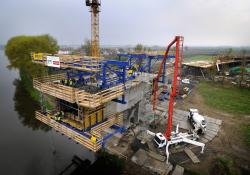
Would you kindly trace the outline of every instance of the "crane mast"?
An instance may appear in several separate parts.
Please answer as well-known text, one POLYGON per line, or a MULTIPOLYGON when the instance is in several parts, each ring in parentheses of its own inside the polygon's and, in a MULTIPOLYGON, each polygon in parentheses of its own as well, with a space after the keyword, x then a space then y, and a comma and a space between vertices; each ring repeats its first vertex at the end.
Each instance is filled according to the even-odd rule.
POLYGON ((99 35, 99 17, 100 7, 101 5, 100 0, 86 0, 86 6, 90 7, 91 17, 91 56, 94 57, 98 57, 100 56, 100 52, 99 35))

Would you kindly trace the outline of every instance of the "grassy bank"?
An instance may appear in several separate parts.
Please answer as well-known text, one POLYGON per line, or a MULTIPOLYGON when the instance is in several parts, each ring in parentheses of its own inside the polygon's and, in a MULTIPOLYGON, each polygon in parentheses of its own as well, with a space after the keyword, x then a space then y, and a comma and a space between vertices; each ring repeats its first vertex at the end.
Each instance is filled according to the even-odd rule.
POLYGON ((225 86, 218 84, 207 82, 201 82, 199 86, 198 87, 198 91, 202 96, 203 97, 206 104, 214 108, 230 113, 246 115, 250 115, 250 90, 248 89, 241 88, 228 86, 225 86))

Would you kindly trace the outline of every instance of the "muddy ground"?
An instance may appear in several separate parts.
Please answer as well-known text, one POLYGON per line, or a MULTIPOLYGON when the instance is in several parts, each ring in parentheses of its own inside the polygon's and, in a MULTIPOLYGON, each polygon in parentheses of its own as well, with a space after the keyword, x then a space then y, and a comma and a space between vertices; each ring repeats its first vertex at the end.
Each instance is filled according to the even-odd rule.
MULTIPOLYGON (((217 175, 236 174, 250 174, 250 148, 245 144, 242 132, 239 126, 243 123, 250 123, 250 116, 246 116, 226 113, 215 109, 210 107, 205 104, 203 99, 201 95, 194 88, 190 95, 185 99, 178 102, 175 107, 177 109, 187 110, 190 108, 195 108, 199 109, 200 113, 209 117, 221 119, 223 123, 217 137, 207 144, 205 149, 205 153, 198 158, 202 161, 198 164, 193 164, 190 160, 185 162, 181 164, 185 169, 185 174, 190 175, 199 174, 212 175, 219 174, 217 175), (225 160, 231 162, 225 167, 217 162, 221 157, 225 160)), ((151 173, 149 171, 141 168, 136 165, 130 161, 127 161, 123 175, 124 174, 142 174, 146 175, 151 173)))
POLYGON ((179 109, 187 110, 190 108, 195 108, 199 109, 200 113, 207 116, 215 118, 221 119, 223 122, 222 126, 218 134, 218 137, 215 137, 212 141, 207 144, 205 150, 205 154, 201 158, 201 163, 197 164, 187 163, 183 165, 186 169, 189 169, 196 172, 200 172, 200 174, 214 174, 216 168, 218 171, 218 167, 216 167, 216 162, 219 156, 229 160, 233 160, 233 164, 231 167, 235 173, 240 174, 245 174, 247 170, 249 174, 250 162, 250 150, 244 142, 243 134, 239 126, 243 123, 250 123, 250 116, 246 116, 234 114, 225 113, 210 107, 205 104, 203 99, 201 95, 194 89, 192 93, 184 100, 177 103, 176 108, 179 109))

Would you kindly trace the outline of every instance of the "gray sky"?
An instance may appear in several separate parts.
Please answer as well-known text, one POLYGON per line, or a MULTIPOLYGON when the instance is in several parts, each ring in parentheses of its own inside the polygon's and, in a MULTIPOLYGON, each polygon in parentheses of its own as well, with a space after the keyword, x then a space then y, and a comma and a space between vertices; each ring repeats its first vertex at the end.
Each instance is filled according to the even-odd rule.
MULTIPOLYGON (((141 43, 149 45, 165 45, 176 35, 183 35, 185 38, 185 44, 191 46, 250 46, 250 0, 102 0, 102 4, 100 18, 100 39, 102 45, 123 45, 141 43)), ((88 9, 85 5, 85 0, 0 0, 0 44, 5 44, 10 37, 22 34, 30 35, 39 34, 50 34, 56 38, 60 44, 81 44, 85 38, 90 38, 90 16, 88 9)))

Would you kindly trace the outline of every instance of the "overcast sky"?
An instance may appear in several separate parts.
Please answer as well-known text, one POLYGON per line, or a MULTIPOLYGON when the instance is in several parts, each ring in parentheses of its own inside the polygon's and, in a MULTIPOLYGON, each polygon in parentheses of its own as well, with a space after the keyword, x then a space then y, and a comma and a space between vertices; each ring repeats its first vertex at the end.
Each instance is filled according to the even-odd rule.
MULTIPOLYGON (((185 44, 191 46, 250 46, 250 0, 102 0, 102 4, 100 18, 100 41, 102 45, 124 45, 140 43, 148 45, 165 45, 176 35, 183 35, 185 38, 185 44)), ((85 0, 0 0, 0 44, 5 44, 10 37, 22 34, 30 35, 39 34, 50 34, 56 38, 60 44, 81 44, 85 38, 90 38, 90 14, 85 4, 85 0)))

